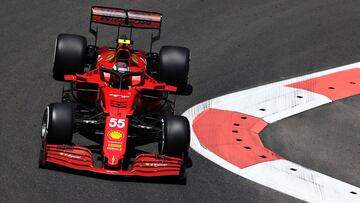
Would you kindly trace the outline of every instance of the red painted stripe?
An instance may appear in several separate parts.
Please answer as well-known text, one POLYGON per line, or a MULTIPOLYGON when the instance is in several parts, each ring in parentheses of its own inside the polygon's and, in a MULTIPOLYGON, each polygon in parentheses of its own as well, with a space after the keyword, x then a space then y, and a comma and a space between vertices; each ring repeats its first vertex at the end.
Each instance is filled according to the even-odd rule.
POLYGON ((306 90, 320 94, 326 96, 332 100, 337 100, 355 95, 360 94, 360 68, 354 68, 352 69, 346 70, 326 75, 311 79, 291 84, 287 85, 289 87, 297 88, 306 90))
POLYGON ((280 159, 283 158, 263 146, 261 139, 260 139, 259 134, 268 124, 264 121, 262 119, 240 113, 215 109, 207 109, 196 117, 193 122, 193 130, 202 146, 229 162, 241 168, 244 168, 258 163, 280 159))

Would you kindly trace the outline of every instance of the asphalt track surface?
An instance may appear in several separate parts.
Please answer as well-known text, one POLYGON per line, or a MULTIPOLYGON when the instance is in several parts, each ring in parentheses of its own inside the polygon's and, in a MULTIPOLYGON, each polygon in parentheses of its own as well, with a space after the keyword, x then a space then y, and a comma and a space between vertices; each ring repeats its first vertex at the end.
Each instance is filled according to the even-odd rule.
MULTIPOLYGON (((52 62, 54 40, 58 33, 74 33, 84 35, 91 39, 87 31, 90 8, 93 4, 159 11, 165 16, 161 41, 155 44, 154 50, 158 50, 160 46, 170 44, 186 46, 192 50, 192 61, 190 75, 190 81, 194 89, 192 96, 177 98, 177 112, 181 113, 195 104, 214 97, 294 76, 360 61, 360 43, 358 29, 360 25, 359 1, 329 1, 325 0, 309 1, 262 0, 222 1, 209 0, 191 1, 94 1, 90 2, 76 1, 31 1, 20 0, 3 2, 0 6, 0 46, 0 113, 0 202, 12 201, 17 202, 55 202, 65 201, 76 202, 122 201, 150 202, 298 202, 299 200, 252 182, 227 171, 195 153, 191 153, 193 165, 188 174, 187 186, 173 184, 163 181, 153 181, 146 179, 115 179, 96 177, 59 170, 42 170, 37 168, 37 161, 40 144, 40 125, 43 109, 49 103, 59 101, 62 87, 62 83, 52 80, 50 73, 52 62)), ((292 117, 271 125, 262 134, 263 140, 267 146, 287 159, 354 185, 360 186, 360 158, 360 138, 358 134, 360 111, 360 96, 355 96, 292 117)))

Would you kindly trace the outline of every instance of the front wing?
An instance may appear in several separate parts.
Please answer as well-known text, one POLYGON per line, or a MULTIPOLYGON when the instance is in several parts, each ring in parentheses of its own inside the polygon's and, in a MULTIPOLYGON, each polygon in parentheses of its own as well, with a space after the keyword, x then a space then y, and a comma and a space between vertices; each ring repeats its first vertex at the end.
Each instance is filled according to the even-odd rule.
POLYGON ((171 157, 163 155, 149 154, 141 154, 136 156, 131 168, 128 170, 115 170, 107 169, 103 167, 95 167, 93 159, 92 152, 88 149, 84 147, 67 145, 59 145, 47 144, 43 151, 43 158, 45 163, 48 162, 64 166, 73 169, 85 171, 89 171, 97 173, 113 175, 134 176, 142 176, 146 177, 161 176, 179 176, 183 160, 179 158, 171 157))

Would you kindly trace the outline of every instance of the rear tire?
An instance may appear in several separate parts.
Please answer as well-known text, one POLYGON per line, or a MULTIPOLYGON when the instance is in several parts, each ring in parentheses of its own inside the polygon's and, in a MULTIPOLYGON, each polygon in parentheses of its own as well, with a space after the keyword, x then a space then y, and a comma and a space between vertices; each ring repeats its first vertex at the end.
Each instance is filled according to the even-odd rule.
POLYGON ((184 47, 170 46, 163 46, 160 51, 159 56, 159 79, 170 85, 176 86, 178 88, 178 92, 186 91, 188 79, 189 66, 190 58, 190 50, 184 47))
POLYGON ((72 140, 74 126, 73 128, 73 109, 70 104, 62 103, 51 103, 45 110, 43 118, 42 127, 42 139, 43 143, 52 144, 70 144, 72 140))
POLYGON ((77 35, 69 34, 60 34, 57 38, 55 44, 54 58, 53 75, 53 79, 63 81, 64 79, 64 75, 79 73, 83 73, 87 54, 87 42, 85 37, 77 35))

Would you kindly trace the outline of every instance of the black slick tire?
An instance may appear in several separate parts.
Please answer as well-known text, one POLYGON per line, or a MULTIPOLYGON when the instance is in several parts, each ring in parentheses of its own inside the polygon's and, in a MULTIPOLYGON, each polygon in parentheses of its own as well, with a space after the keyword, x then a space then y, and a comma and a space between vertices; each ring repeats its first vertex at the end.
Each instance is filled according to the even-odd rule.
POLYGON ((83 73, 84 69, 84 65, 86 60, 87 50, 87 42, 85 37, 77 35, 69 34, 60 34, 57 38, 55 44, 54 56, 53 77, 55 80, 64 81, 64 75, 79 73, 83 73))

